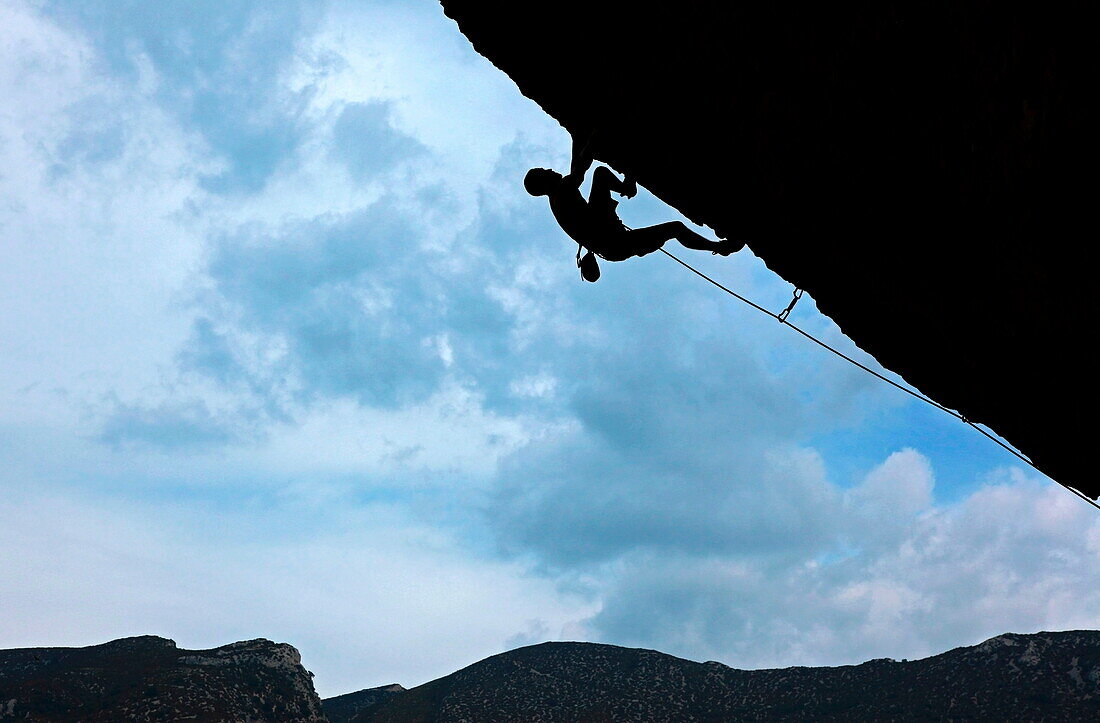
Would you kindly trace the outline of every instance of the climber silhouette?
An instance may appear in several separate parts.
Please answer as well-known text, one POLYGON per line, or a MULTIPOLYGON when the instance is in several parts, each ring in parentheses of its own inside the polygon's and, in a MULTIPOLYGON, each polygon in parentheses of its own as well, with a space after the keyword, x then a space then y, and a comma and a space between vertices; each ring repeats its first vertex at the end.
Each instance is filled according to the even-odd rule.
POLYGON ((615 192, 626 198, 633 198, 637 191, 635 180, 627 175, 622 181, 608 168, 602 166, 595 169, 588 201, 581 195, 579 188, 593 162, 588 143, 579 150, 574 139, 570 172, 566 177, 550 169, 536 168, 529 170, 524 179, 525 189, 533 196, 547 196, 551 210, 564 232, 589 252, 582 257, 578 247, 577 263, 585 280, 596 281, 600 273, 594 255, 609 261, 621 261, 634 256, 643 256, 658 250, 669 240, 675 239, 687 249, 706 250, 726 256, 743 248, 744 243, 725 240, 713 241, 705 238, 678 221, 674 221, 636 229, 628 229, 616 214, 617 201, 610 197, 615 192))

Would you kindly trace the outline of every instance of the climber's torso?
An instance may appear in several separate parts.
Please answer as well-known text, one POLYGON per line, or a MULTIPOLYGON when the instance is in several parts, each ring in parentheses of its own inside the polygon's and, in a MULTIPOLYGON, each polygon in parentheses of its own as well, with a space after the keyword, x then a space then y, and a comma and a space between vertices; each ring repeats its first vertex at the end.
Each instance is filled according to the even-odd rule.
POLYGON ((609 198, 597 208, 584 199, 576 188, 564 184, 549 195, 549 203, 554 216, 565 233, 579 243, 584 245, 599 253, 599 249, 592 246, 599 246, 609 237, 625 229, 615 213, 617 202, 609 198))

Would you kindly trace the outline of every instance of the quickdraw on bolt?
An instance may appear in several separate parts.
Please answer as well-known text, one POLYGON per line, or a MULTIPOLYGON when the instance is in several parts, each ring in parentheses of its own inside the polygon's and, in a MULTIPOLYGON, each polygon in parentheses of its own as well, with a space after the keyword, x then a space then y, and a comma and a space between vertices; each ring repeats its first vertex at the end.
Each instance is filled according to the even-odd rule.
POLYGON ((796 288, 793 293, 793 298, 785 309, 776 316, 776 317, 780 323, 786 323, 787 318, 799 300, 802 296, 803 292, 802 288, 796 288))

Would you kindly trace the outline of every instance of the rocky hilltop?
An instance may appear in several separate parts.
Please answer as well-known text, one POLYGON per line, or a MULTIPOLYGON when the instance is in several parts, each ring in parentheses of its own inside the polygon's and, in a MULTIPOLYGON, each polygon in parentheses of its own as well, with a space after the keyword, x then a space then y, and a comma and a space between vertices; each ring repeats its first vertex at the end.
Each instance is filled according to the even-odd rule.
POLYGON ((1100 631, 1077 631, 1028 635, 1004 634, 978 645, 915 661, 873 660, 860 665, 823 668, 800 667, 753 671, 737 670, 716 662, 696 663, 653 651, 587 643, 544 643, 494 656, 443 678, 385 698, 347 718, 332 718, 333 722, 354 721, 360 723, 451 721, 644 721, 811 720, 834 721, 875 720, 976 720, 1007 721, 1100 720, 1100 631))
POLYGON ((392 684, 362 690, 323 700, 323 709, 330 723, 345 723, 354 719, 360 712, 378 705, 401 693, 407 692, 405 688, 398 684, 392 684))
POLYGON ((863 0, 835 4, 816 0, 626 3, 609 0, 537 0, 521 5, 503 0, 441 0, 444 9, 479 52, 512 78, 521 90, 615 170, 632 173, 652 193, 724 237, 743 240, 773 271, 808 292, 853 341, 927 395, 1004 436, 1057 480, 1098 496, 1086 420, 1096 404, 1080 383, 1096 342, 1095 247, 1095 205, 1100 183, 1100 96, 1093 90, 1100 70, 1090 2, 1004 3, 987 0, 863 0))
POLYGON ((172 640, 143 635, 84 648, 35 648, 0 650, 0 721, 164 721, 186 719, 198 721, 325 721, 319 698, 313 688, 312 675, 302 666, 299 652, 290 645, 262 639, 239 642, 208 650, 180 650, 172 640))

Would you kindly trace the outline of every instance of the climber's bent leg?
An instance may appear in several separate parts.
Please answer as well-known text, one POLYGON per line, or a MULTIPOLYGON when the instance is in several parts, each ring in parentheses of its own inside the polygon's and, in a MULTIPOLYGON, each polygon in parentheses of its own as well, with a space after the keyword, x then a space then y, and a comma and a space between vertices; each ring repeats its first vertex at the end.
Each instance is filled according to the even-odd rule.
POLYGON ((625 233, 620 244, 624 252, 624 257, 645 255, 660 249, 667 240, 675 239, 686 248, 696 250, 703 250, 726 254, 738 249, 744 244, 732 244, 726 241, 712 241, 698 234, 679 221, 674 221, 647 227, 631 230, 625 233))
POLYGON ((712 241, 702 236, 691 229, 681 222, 676 221, 664 225, 676 227, 672 237, 676 239, 683 247, 694 250, 709 251, 726 254, 733 250, 739 250, 743 244, 737 244, 737 249, 731 249, 732 244, 726 240, 712 241))
POLYGON ((597 252, 607 260, 617 261, 636 256, 643 256, 661 249, 668 240, 675 239, 687 249, 709 251, 724 255, 738 251, 744 246, 744 242, 733 242, 725 240, 712 241, 698 234, 679 221, 674 221, 613 234, 604 240, 597 252))
POLYGON ((631 230, 624 229, 607 235, 600 239, 599 247, 594 249, 600 256, 610 261, 620 261, 635 256, 644 256, 661 248, 665 242, 674 237, 675 229, 668 223, 654 226, 631 230))

